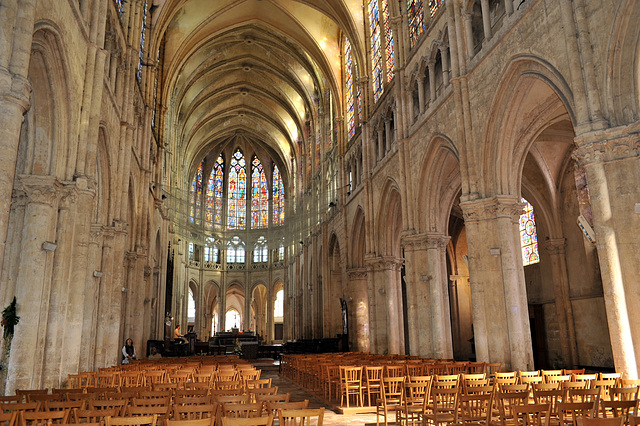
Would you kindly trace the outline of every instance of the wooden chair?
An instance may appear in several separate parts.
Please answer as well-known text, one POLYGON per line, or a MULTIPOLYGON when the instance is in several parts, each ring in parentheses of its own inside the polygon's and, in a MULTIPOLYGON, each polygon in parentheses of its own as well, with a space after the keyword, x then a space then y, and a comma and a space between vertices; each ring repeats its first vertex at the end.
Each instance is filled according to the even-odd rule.
POLYGON ((157 424, 163 424, 170 418, 171 410, 171 405, 166 405, 164 406, 128 406, 128 416, 135 417, 156 416, 156 420, 157 424))
POLYGON ((248 390, 247 389, 247 393, 251 396, 251 399, 255 402, 257 401, 256 397, 259 395, 277 395, 278 391, 278 387, 276 385, 275 387, 261 388, 256 388, 248 390))
POLYGON ((145 386, 152 386, 158 383, 163 383, 165 379, 165 370, 152 370, 150 371, 145 371, 143 374, 143 382, 145 386))
POLYGON ((549 404, 531 404, 529 405, 520 405, 514 407, 514 415, 517 419, 519 425, 524 426, 549 426, 551 408, 549 404))
POLYGON ((404 397, 404 377, 383 377, 382 382, 382 391, 381 396, 376 403, 376 425, 380 424, 379 420, 380 416, 384 416, 384 425, 388 426, 389 422, 388 418, 391 411, 395 412, 397 423, 398 415, 397 411, 402 409, 404 397))
POLYGON ((501 370, 502 364, 503 363, 500 362, 496 363, 486 363, 485 366, 485 372, 487 376, 487 377, 492 378, 496 372, 500 372, 501 370))
POLYGON ((541 375, 545 378, 545 382, 549 383, 549 382, 548 378, 554 376, 561 376, 562 374, 562 370, 541 370, 541 375))
POLYGON ((584 402, 597 403, 601 397, 601 389, 596 387, 597 388, 585 389, 569 389, 565 394, 564 398, 565 402, 584 402))
POLYGON ((30 395, 26 395, 27 401, 25 402, 32 402, 39 401, 44 405, 46 401, 62 401, 63 399, 63 395, 61 394, 28 394, 30 395))
POLYGON ((428 405, 428 411, 423 418, 423 424, 432 424, 436 426, 442 423, 450 424, 458 422, 458 399, 459 391, 458 387, 452 388, 440 388, 434 386, 431 393, 432 396, 431 401, 428 405))
POLYGON ((637 411, 638 399, 634 400, 618 400, 608 401, 600 400, 600 417, 604 418, 617 417, 622 417, 624 425, 629 423, 629 417, 631 413, 636 413, 637 411))
POLYGON ((323 391, 329 401, 336 400, 337 402, 340 386, 340 367, 336 365, 328 365, 326 368, 326 380, 323 391))
POLYGON ((245 418, 262 417, 263 405, 262 401, 257 403, 225 403, 221 404, 221 416, 229 418, 245 418))
POLYGON ((22 403, 24 400, 22 396, 18 395, 13 395, 11 396, 0 396, 0 403, 22 403))
POLYGON ((376 401, 381 395, 381 391, 383 371, 383 366, 378 366, 368 365, 364 367, 364 377, 365 387, 367 395, 367 401, 369 406, 374 406, 376 401), (372 395, 376 396, 372 400, 372 395))
POLYGON ((209 394, 208 389, 177 389, 174 393, 174 397, 197 397, 208 396, 209 394))
POLYGON ((132 398, 130 402, 130 406, 137 407, 143 406, 144 407, 149 407, 166 406, 170 405, 171 401, 171 397, 166 397, 162 398, 132 398))
POLYGON ((487 365, 483 362, 468 362, 467 367, 467 374, 484 374, 486 378, 486 370, 485 365, 487 365))
POLYGON ((557 420, 558 418, 558 414, 557 407, 559 403, 565 401, 565 392, 561 389, 554 389, 552 390, 533 390, 533 396, 535 404, 541 405, 542 404, 546 404, 550 406, 550 418, 557 420))
POLYGON ((609 394, 610 400, 637 400, 638 398, 640 388, 636 387, 628 387, 626 388, 613 388, 609 389, 609 394))
POLYGON ((459 398, 459 403, 460 411, 458 417, 458 421, 460 425, 481 425, 488 426, 491 424, 493 400, 494 394, 492 393, 486 393, 484 394, 475 394, 461 395, 459 398))
MULTIPOLYGON (((423 364, 421 363, 406 363, 405 368, 406 376, 422 376, 424 371, 423 364)), ((369 366, 365 366, 365 371, 366 369, 369 366)), ((365 375, 366 377, 366 372, 365 375)))
POLYGON ((273 379, 270 378, 266 379, 256 379, 246 380, 245 383, 245 389, 248 391, 253 389, 264 388, 271 388, 272 386, 272 380, 273 379))
POLYGON ((512 425, 516 424, 516 419, 514 411, 514 407, 527 404, 528 402, 529 394, 528 389, 524 391, 516 392, 503 392, 499 391, 495 396, 499 414, 500 424, 503 426, 512 425))
POLYGON ((404 377, 405 375, 405 370, 404 365, 384 365, 384 371, 383 376, 386 377, 404 377))
POLYGON ((168 390, 156 391, 157 390, 153 390, 149 391, 143 391, 138 393, 138 398, 144 399, 165 398, 170 398, 172 395, 172 391, 168 390))
POLYGON ((322 407, 317 409, 290 409, 278 410, 279 426, 310 426, 312 423, 312 419, 315 419, 315 425, 322 426, 323 422, 325 408, 322 407))
POLYGON ((252 418, 232 418, 222 417, 222 425, 225 426, 273 426, 273 418, 272 414, 267 416, 252 418))
POLYGON ((83 409, 85 405, 85 400, 71 400, 69 401, 45 401, 44 406, 44 411, 54 411, 67 410, 71 411, 75 408, 76 409, 83 409))
POLYGON ((21 423, 24 426, 47 426, 53 424, 68 423, 69 419, 69 410, 63 410, 59 411, 41 411, 35 412, 25 411, 20 413, 21 423))
POLYGON ((140 426, 145 425, 152 426, 156 426, 157 420, 157 415, 152 415, 150 416, 121 417, 109 416, 105 417, 105 426, 140 426))
POLYGON ((340 381, 341 397, 340 405, 343 406, 345 399, 346 401, 346 407, 350 407, 350 402, 351 396, 355 397, 356 406, 360 407, 363 406, 362 370, 364 369, 360 366, 358 367, 348 366, 340 366, 341 382, 340 381))
POLYGON ((597 403, 593 402, 561 402, 557 404, 557 414, 560 426, 570 426, 568 425, 577 426, 578 424, 578 419, 594 417, 597 406, 597 403))
POLYGON ((250 399, 250 395, 222 395, 220 396, 214 397, 214 401, 218 403, 218 404, 231 403, 236 403, 241 404, 246 403, 250 403, 251 397, 250 399))
POLYGON ((426 412, 428 402, 430 398, 431 385, 432 379, 427 381, 405 382, 404 396, 401 409, 396 411, 397 420, 404 425, 415 424, 421 421, 426 412))

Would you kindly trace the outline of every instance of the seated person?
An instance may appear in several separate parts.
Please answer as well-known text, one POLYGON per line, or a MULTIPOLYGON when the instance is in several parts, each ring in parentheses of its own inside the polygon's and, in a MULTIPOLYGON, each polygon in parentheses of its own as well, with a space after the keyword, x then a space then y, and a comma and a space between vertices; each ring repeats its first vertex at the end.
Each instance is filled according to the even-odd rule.
POLYGON ((156 347, 152 346, 150 349, 150 354, 148 358, 150 360, 158 360, 162 359, 162 355, 157 351, 156 347))
POLYGON ((174 332, 174 338, 177 344, 178 343, 186 343, 186 340, 184 339, 184 335, 180 333, 180 325, 178 324, 175 329, 174 332))

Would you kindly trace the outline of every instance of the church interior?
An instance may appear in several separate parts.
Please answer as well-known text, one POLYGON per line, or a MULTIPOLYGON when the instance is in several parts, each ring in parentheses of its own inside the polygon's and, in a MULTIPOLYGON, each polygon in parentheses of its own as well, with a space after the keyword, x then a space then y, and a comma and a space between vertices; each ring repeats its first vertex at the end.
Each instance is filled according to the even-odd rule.
POLYGON ((628 0, 0 0, 0 309, 4 309, 0 381, 7 396, 19 389, 67 387, 69 375, 121 364, 123 343, 131 338, 139 357, 148 355, 152 342, 169 343, 177 326, 205 345, 224 333, 252 335, 264 346, 317 345, 359 353, 500 363, 506 371, 574 368, 618 372, 636 380, 640 352, 640 130, 640 1, 628 0))

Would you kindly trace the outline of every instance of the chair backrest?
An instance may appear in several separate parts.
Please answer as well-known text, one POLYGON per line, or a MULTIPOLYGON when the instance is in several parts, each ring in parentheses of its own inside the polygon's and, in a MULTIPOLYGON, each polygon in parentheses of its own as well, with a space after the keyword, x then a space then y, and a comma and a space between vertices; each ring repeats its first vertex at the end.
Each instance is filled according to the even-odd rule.
POLYGON ((218 403, 249 403, 250 401, 250 395, 222 395, 220 396, 214 397, 214 401, 218 403))
POLYGON ((221 404, 222 408, 222 417, 237 417, 241 418, 260 417, 262 414, 263 405, 262 401, 257 403, 225 403, 221 404))
POLYGON ((496 372, 500 372, 501 370, 502 364, 503 363, 500 362, 496 363, 486 363, 485 366, 485 373, 486 373, 488 377, 493 377, 496 372))
POLYGON ((108 416, 104 418, 105 426, 141 426, 143 425, 156 426, 157 420, 156 414, 148 416, 121 417, 108 416))
POLYGON ((309 400, 302 400, 304 401, 288 402, 283 403, 279 402, 265 402, 266 412, 276 415, 278 410, 289 409, 304 409, 308 408, 309 400))
POLYGON ((256 394, 255 396, 256 402, 266 402, 264 403, 271 402, 289 402, 290 398, 290 392, 285 394, 268 395, 264 394, 256 394))
POLYGON ((638 393, 640 388, 636 387, 628 387, 626 388, 609 388, 609 394, 610 400, 638 400, 638 393))
POLYGON ((523 391, 519 392, 497 392, 495 398, 496 398, 499 411, 499 415, 502 425, 506 425, 508 420, 514 418, 514 407, 527 404, 529 395, 529 391, 523 391))
POLYGON ((386 377, 403 377, 405 374, 405 370, 404 365, 385 365, 384 367, 384 371, 383 375, 386 377))
POLYGON ((175 397, 198 397, 207 396, 208 394, 208 390, 206 389, 177 389, 174 394, 175 397))
POLYGON ((557 404, 557 412, 560 426, 578 425, 577 420, 581 418, 590 417, 594 417, 597 406, 595 402, 561 402, 557 404))
POLYGON ((40 410, 41 404, 39 401, 28 403, 0 403, 0 411, 4 413, 8 412, 19 411, 27 412, 31 411, 31 412, 40 410))
POLYGON ((488 393, 486 394, 479 394, 463 395, 459 396, 459 405, 460 411, 459 416, 459 420, 462 425, 469 424, 483 424, 487 426, 491 424, 492 409, 494 393, 488 393))
POLYGON ((569 389, 565 394, 565 400, 569 402, 589 402, 593 403, 599 400, 601 396, 601 388, 597 387, 596 388, 586 389, 569 389))
POLYGON ((222 425, 225 426, 269 426, 273 425, 273 415, 269 415, 267 416, 251 418, 234 418, 222 417, 222 425))
POLYGON ((216 418, 218 404, 209 404, 205 405, 173 405, 174 418, 177 420, 190 420, 208 418, 216 418))
POLYGON ((605 418, 610 417, 623 417, 625 423, 626 423, 630 413, 636 410, 638 400, 620 400, 608 401, 600 400, 600 409, 601 417, 605 418))
POLYGON ((71 410, 75 408, 80 409, 84 408, 85 404, 85 400, 70 400, 68 401, 45 401, 44 406, 46 411, 53 411, 64 410, 66 409, 71 410))
POLYGON ((26 426, 37 425, 45 425, 53 424, 68 423, 70 410, 62 410, 60 411, 47 411, 31 412, 29 411, 21 412, 22 424, 26 426))
POLYGON ((105 417, 110 416, 114 416, 114 417, 119 415, 119 408, 111 408, 102 410, 91 409, 87 410, 85 409, 73 409, 70 417, 76 423, 100 423, 105 417))
POLYGON ((557 413, 557 404, 562 401, 565 394, 563 390, 559 389, 553 390, 534 390, 533 393, 534 400, 536 404, 549 404, 552 413, 555 414, 557 413))
POLYGON ((578 419, 578 426, 622 426, 624 422, 624 418, 620 417, 616 417, 612 418, 584 418, 578 419))
POLYGON ((383 405, 389 405, 400 404, 404 396, 404 384, 405 380, 404 377, 384 377, 383 382, 381 400, 383 405))
POLYGON ((551 413, 551 408, 550 404, 532 404, 528 405, 519 405, 513 407, 514 412, 514 416, 518 418, 518 424, 524 426, 548 426, 551 413))
POLYGON ((131 398, 131 406, 144 406, 148 407, 155 406, 164 406, 169 405, 171 401, 171 397, 166 397, 162 398, 131 398))
POLYGON ((23 397, 20 395, 15 395, 11 396, 0 396, 0 402, 5 403, 19 403, 23 402, 23 397))
POLYGON ((99 409, 118 408, 120 411, 118 416, 124 416, 126 408, 128 404, 128 400, 122 399, 120 400, 88 400, 88 409, 99 409))
POLYGON ((215 403, 212 396, 179 396, 181 397, 176 396, 173 402, 174 406, 185 405, 206 405, 215 403))
POLYGON ((316 419, 315 425, 322 426, 324 414, 324 407, 316 409, 304 409, 282 410, 278 410, 279 426, 311 426, 312 419, 316 419))

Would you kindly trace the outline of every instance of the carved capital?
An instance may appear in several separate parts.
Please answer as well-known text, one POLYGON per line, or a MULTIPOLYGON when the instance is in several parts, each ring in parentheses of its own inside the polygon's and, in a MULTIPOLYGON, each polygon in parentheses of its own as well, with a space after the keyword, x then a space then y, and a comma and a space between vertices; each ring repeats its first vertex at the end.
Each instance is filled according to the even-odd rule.
POLYGON ((392 270, 400 270, 404 262, 404 259, 397 258, 390 256, 382 256, 365 260, 367 263, 370 270, 374 272, 378 272, 392 270))
POLYGON ((572 156, 580 166, 584 166, 596 163, 605 163, 613 161, 636 157, 640 156, 640 125, 635 124, 633 125, 593 132, 576 137, 575 141, 578 147, 574 152, 572 156))
POLYGON ((58 191, 60 187, 60 183, 55 178, 47 176, 19 175, 18 189, 23 191, 27 198, 27 203, 44 204, 42 205, 54 206, 58 198, 58 191))
POLYGON ((565 253, 566 244, 566 240, 563 238, 556 238, 547 240, 541 243, 542 249, 546 252, 552 255, 561 255, 565 253))
POLYGON ((349 281, 359 280, 362 280, 367 278, 367 272, 366 268, 351 268, 346 270, 349 281))
POLYGON ((462 202, 460 205, 462 209, 465 222, 475 222, 491 220, 499 218, 508 218, 515 223, 517 223, 521 214, 523 213, 524 204, 517 197, 511 196, 497 196, 495 197, 462 202))

